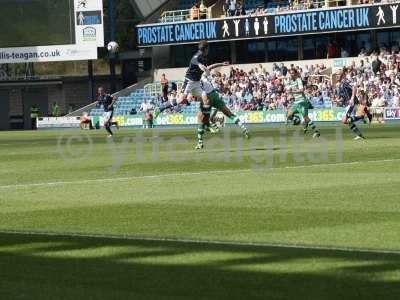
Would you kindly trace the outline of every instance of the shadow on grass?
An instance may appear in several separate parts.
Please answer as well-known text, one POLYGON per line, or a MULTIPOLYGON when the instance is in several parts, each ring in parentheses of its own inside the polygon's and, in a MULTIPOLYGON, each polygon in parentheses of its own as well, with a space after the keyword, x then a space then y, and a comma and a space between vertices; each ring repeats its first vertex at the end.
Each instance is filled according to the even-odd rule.
POLYGON ((14 234, 0 234, 0 299, 400 299, 400 254, 388 254, 353 252, 330 250, 293 249, 278 247, 221 245, 169 242, 124 240, 97 238, 37 236, 14 234))

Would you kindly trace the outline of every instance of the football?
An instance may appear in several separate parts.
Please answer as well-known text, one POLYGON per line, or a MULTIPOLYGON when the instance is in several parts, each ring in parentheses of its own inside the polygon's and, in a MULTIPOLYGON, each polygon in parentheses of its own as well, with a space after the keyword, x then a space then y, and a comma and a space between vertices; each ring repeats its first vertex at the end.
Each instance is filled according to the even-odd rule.
POLYGON ((113 41, 109 42, 107 46, 107 50, 112 53, 117 53, 119 49, 119 46, 117 42, 113 41))

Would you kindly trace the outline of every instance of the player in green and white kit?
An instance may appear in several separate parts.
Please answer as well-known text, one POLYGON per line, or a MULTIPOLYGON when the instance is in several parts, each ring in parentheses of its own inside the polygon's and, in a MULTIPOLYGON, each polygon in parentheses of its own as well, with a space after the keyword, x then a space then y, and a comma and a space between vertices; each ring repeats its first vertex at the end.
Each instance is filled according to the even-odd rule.
POLYGON ((308 110, 313 108, 311 103, 305 95, 303 82, 298 73, 296 69, 291 69, 289 81, 286 87, 286 89, 290 95, 294 98, 294 102, 288 112, 287 119, 288 124, 291 121, 296 125, 300 124, 302 115, 304 122, 304 133, 306 133, 310 127, 314 131, 313 137, 316 138, 320 136, 320 131, 316 127, 314 123, 309 117, 308 110))
POLYGON ((206 130, 210 125, 210 116, 212 108, 221 111, 224 115, 230 119, 237 125, 241 128, 243 135, 247 138, 249 138, 249 134, 248 130, 237 116, 231 112, 231 111, 226 105, 219 93, 216 90, 206 75, 203 75, 201 82, 201 86, 203 90, 202 98, 200 104, 200 110, 198 114, 198 129, 197 131, 198 143, 195 149, 202 149, 204 146, 203 141, 203 137, 206 130))

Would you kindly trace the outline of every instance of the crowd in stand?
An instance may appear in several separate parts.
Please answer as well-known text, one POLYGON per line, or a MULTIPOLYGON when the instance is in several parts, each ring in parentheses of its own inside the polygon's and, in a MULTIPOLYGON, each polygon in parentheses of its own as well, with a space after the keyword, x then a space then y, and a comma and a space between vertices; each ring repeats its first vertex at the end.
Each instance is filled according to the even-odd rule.
MULTIPOLYGON (((261 5, 257 7, 251 9, 245 10, 245 0, 226 0, 223 6, 223 11, 227 17, 248 15, 257 16, 263 15, 271 11, 267 10, 265 5, 261 5)), ((317 7, 322 7, 325 2, 324 0, 290 0, 288 1, 282 1, 270 2, 274 4, 270 6, 274 12, 281 11, 279 12, 286 11, 297 10, 319 8, 317 7)))
POLYGON ((378 52, 374 52, 369 56, 364 55, 360 56, 360 62, 357 64, 353 62, 349 68, 351 74, 347 76, 352 79, 359 87, 367 91, 368 95, 373 107, 381 107, 385 106, 396 107, 400 106, 399 100, 400 84, 400 55, 398 47, 390 49, 383 48, 378 52))
POLYGON ((207 8, 203 0, 201 1, 196 1, 193 6, 190 10, 190 19, 193 20, 206 19, 207 17, 207 8))
POLYGON ((247 72, 239 69, 232 68, 229 74, 216 73, 213 77, 213 84, 223 96, 225 101, 232 110, 264 110, 287 109, 292 100, 290 95, 285 91, 285 82, 290 68, 295 68, 309 87, 307 92, 314 97, 319 97, 322 99, 332 96, 333 89, 331 85, 329 76, 324 76, 323 72, 326 68, 323 64, 319 65, 307 65, 303 68, 292 65, 288 67, 283 64, 274 64, 272 72, 267 72, 261 65, 247 72))
MULTIPOLYGON (((224 96, 225 100, 233 110, 264 110, 287 109, 293 100, 284 87, 284 78, 289 70, 284 64, 275 65, 272 72, 267 72, 261 67, 256 68, 247 73, 238 69, 232 69, 230 74, 216 74, 213 80, 215 85, 224 96)), ((357 87, 367 92, 372 107, 399 107, 400 91, 400 54, 382 49, 379 55, 376 51, 369 56, 362 57, 357 64, 354 60, 348 67, 347 80, 351 81, 357 87)), ((349 104, 342 102, 337 93, 338 84, 334 77, 332 81, 330 76, 324 75, 325 65, 307 65, 303 68, 292 65, 288 68, 296 68, 307 88, 306 93, 316 106, 331 107, 343 107, 349 104)))
MULTIPOLYGON (((269 73, 261 64, 248 72, 232 67, 229 73, 213 72, 212 77, 212 82, 214 86, 223 97, 228 106, 235 111, 241 110, 254 111, 266 110, 270 111, 278 109, 285 110, 290 106, 293 100, 286 90, 285 85, 290 68, 295 68, 300 75, 306 87, 306 94, 316 107, 345 107, 349 103, 343 103, 338 96, 338 85, 336 79, 324 64, 312 64, 302 67, 293 65, 287 66, 282 63, 275 63, 269 73)), ((368 56, 362 54, 357 61, 354 61, 347 66, 348 71, 347 78, 355 86, 366 91, 373 107, 400 107, 400 54, 397 46, 391 49, 381 48, 379 52, 373 52, 368 56)), ((164 96, 171 101, 176 97, 176 86, 173 91, 164 96)), ((177 108, 174 112, 180 112, 182 108, 177 108)))
MULTIPOLYGON (((282 64, 275 64, 272 72, 267 72, 261 66, 246 73, 242 70, 232 69, 229 75, 217 73, 214 77, 213 81, 218 90, 224 95, 224 99, 233 110, 264 110, 287 109, 291 104, 293 100, 284 87, 285 78, 288 72, 288 67, 282 64)), ((400 91, 400 54, 383 51, 379 54, 374 53, 370 56, 361 58, 358 63, 352 62, 348 69, 347 79, 356 86, 366 91, 373 107, 399 107, 400 91)), ((324 74, 325 66, 321 65, 307 65, 303 68, 292 64, 289 68, 296 68, 306 86, 306 95, 310 97, 315 106, 330 107, 343 107, 349 104, 342 102, 337 93, 338 84, 334 78, 324 74)))
MULTIPOLYGON (((264 1, 258 6, 250 8, 246 7, 246 0, 226 0, 223 3, 223 12, 226 17, 245 16, 262 16, 270 13, 311 9, 326 7, 326 0, 293 0, 271 1, 264 1)), ((208 13, 208 9, 203 0, 196 0, 190 10, 190 14, 186 17, 190 20, 196 20, 209 18, 212 16, 208 13)), ((390 3, 394 2, 396 0, 359 0, 357 4, 390 3)), ((337 5, 347 5, 347 1, 332 1, 337 5)))

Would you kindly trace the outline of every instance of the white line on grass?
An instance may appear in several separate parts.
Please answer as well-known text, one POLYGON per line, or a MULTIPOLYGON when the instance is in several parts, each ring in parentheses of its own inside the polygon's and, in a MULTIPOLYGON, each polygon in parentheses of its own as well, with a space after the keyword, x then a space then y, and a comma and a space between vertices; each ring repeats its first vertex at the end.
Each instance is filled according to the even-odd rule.
POLYGON ((320 251, 341 252, 360 253, 381 254, 400 255, 400 250, 390 250, 378 249, 360 248, 346 247, 332 246, 295 244, 275 243, 230 241, 216 240, 209 240, 177 238, 142 237, 138 236, 122 235, 91 234, 62 232, 34 231, 2 230, 0 230, 0 234, 9 234, 31 236, 58 237, 71 238, 105 239, 114 240, 119 240, 143 242, 155 242, 174 243, 187 244, 206 245, 227 246, 231 246, 235 247, 239 246, 246 247, 273 248, 298 249, 320 251))
POLYGON ((154 179, 166 177, 183 176, 193 176, 213 174, 221 174, 240 173, 244 173, 254 171, 254 172, 279 170, 288 169, 298 169, 307 168, 352 165, 366 163, 380 163, 393 162, 400 161, 400 159, 386 159, 384 160, 356 161, 350 162, 331 163, 321 164, 302 165, 296 166, 289 166, 273 168, 247 169, 214 170, 193 172, 171 173, 151 175, 124 177, 105 178, 93 179, 89 179, 70 181, 60 181, 50 182, 32 183, 22 184, 4 185, 0 185, 0 189, 24 188, 46 186, 53 186, 75 184, 82 184, 104 182, 108 182, 127 181, 137 179, 154 179))

